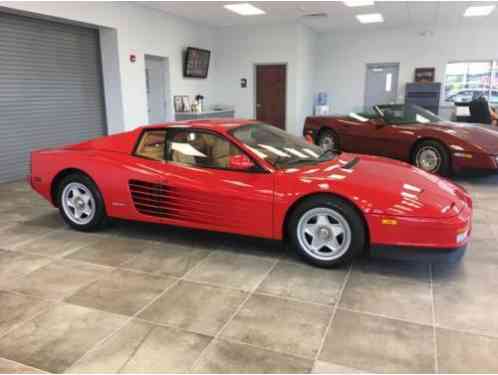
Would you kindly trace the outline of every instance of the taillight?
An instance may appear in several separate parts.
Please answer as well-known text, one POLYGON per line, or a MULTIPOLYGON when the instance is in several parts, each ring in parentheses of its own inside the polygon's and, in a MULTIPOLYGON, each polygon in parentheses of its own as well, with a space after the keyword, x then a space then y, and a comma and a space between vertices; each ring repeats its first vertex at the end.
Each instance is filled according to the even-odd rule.
POLYGON ((307 143, 312 144, 314 144, 312 136, 310 134, 306 134, 308 135, 305 135, 305 139, 307 143))

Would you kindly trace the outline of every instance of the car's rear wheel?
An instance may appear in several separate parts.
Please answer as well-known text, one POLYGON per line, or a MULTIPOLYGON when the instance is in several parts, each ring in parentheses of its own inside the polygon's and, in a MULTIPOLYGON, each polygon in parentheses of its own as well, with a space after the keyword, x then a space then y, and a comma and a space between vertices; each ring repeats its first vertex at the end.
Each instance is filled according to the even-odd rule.
POLYGON ((303 257, 308 262, 321 267, 330 267, 334 265, 347 262, 363 251, 366 243, 366 230, 362 218, 351 205, 341 199, 326 195, 322 195, 305 200, 293 212, 288 224, 288 232, 291 245, 299 256, 303 257))
POLYGON ((446 176, 450 174, 450 158, 447 151, 443 145, 436 141, 427 140, 429 141, 424 141, 419 144, 414 151, 412 163, 417 167, 427 172, 446 176))
POLYGON ((339 140, 337 136, 332 130, 325 129, 320 132, 318 140, 318 146, 324 151, 329 150, 329 149, 334 151, 337 152, 339 151, 339 140))
POLYGON ((82 231, 91 231, 99 229, 107 222, 107 216, 105 210, 104 202, 101 194, 94 182, 88 177, 79 173, 74 173, 63 178, 58 188, 58 206, 64 221, 73 228, 82 231))

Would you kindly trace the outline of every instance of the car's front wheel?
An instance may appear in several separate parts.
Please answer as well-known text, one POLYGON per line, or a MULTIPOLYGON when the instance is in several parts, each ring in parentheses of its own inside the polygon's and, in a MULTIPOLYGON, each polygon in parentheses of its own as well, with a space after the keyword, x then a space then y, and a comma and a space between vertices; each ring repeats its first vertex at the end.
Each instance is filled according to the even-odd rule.
POLYGON ((339 150, 339 141, 337 136, 333 131, 328 129, 323 129, 320 133, 318 140, 318 145, 322 150, 323 151, 332 150, 336 152, 340 151, 339 150))
POLYGON ((415 149, 413 157, 413 164, 419 168, 427 172, 437 174, 444 176, 448 176, 450 173, 450 157, 444 146, 436 141, 428 140, 420 143, 415 149))
POLYGON ((107 222, 107 218, 103 199, 101 194, 94 182, 88 177, 79 173, 74 173, 63 178, 58 188, 58 207, 65 222, 73 228, 82 231, 91 231, 99 229, 107 222))
POLYGON ((305 200, 295 209, 289 221, 288 232, 291 245, 298 254, 310 263, 323 267, 330 267, 337 264, 347 262, 363 251, 366 244, 366 230, 362 218, 350 204, 341 199, 326 195, 322 195, 305 200))

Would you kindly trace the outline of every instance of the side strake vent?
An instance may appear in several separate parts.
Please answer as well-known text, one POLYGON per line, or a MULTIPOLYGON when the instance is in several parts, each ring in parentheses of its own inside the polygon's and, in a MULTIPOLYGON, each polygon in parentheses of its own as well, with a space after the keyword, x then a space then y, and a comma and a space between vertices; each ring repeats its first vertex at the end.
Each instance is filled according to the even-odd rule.
POLYGON ((167 216, 166 210, 163 208, 166 198, 165 194, 167 189, 165 185, 135 180, 129 180, 129 186, 135 208, 141 213, 147 215, 163 217, 167 216))
POLYGON ((208 199, 198 192, 186 188, 179 190, 173 187, 158 183, 154 183, 137 180, 129 180, 129 187, 134 205, 138 212, 145 215, 178 220, 208 224, 215 222, 223 222, 225 216, 223 212, 220 212, 221 202, 218 202, 214 196, 208 199))

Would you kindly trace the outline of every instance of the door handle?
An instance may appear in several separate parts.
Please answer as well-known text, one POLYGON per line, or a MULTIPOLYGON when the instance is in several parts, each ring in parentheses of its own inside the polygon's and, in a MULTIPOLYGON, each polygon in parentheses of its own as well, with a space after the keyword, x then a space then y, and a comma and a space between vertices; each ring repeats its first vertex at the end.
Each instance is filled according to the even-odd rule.
POLYGON ((260 104, 256 104, 256 107, 259 108, 263 105, 260 104))

